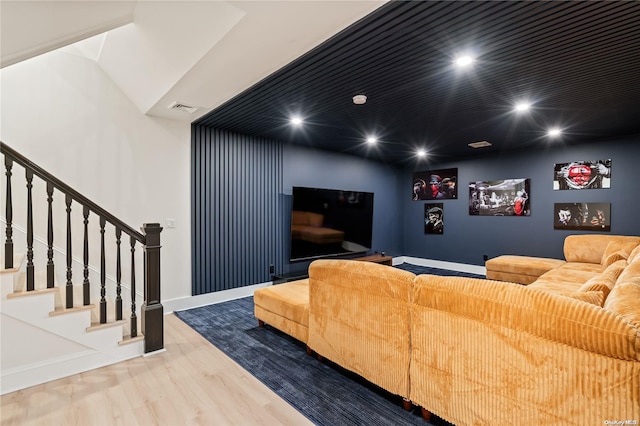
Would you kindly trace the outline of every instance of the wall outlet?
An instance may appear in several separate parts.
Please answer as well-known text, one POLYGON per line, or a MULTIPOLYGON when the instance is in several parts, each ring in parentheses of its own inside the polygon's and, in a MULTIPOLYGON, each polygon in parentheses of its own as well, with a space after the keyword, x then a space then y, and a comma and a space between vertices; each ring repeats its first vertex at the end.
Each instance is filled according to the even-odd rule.
POLYGON ((274 274, 275 272, 275 268, 273 264, 270 264, 269 268, 269 272, 270 274, 274 274))

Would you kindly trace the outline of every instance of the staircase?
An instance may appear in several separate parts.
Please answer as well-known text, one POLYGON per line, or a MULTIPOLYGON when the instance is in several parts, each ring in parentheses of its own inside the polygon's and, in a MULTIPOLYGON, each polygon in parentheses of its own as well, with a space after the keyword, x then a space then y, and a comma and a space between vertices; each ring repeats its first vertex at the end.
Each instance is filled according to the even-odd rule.
POLYGON ((142 233, 136 231, 67 185, 4 144, 0 144, 0 151, 4 155, 6 196, 3 200, 5 215, 1 220, 5 236, 0 274, 0 335, 1 339, 0 370, 0 395, 117 362, 163 349, 163 310, 160 300, 160 233, 162 229, 158 224, 144 224, 141 228, 142 233), (25 185, 16 186, 12 181, 14 164, 24 167, 25 185), (129 259, 124 261, 121 250, 123 233, 128 237, 129 259), (46 223, 46 239, 34 233, 34 216, 36 224, 46 223), (74 256, 73 243, 82 242, 82 258, 74 256), (41 179, 40 185, 47 194, 38 194, 33 181, 34 175, 41 179), (80 223, 73 223, 73 209, 83 212, 80 223), (99 266, 92 264, 88 257, 99 252, 99 266), (14 206, 13 199, 22 197, 26 205, 14 206), (61 210, 54 205, 54 196, 64 203, 61 210), (61 221, 53 211, 67 211, 61 221), (63 234, 64 247, 53 236, 63 234), (136 290, 136 281, 142 282, 142 295, 136 290), (14 221, 14 210, 24 213, 16 216, 19 220, 14 221), (105 235, 110 227, 114 231, 112 235, 105 235), (22 189, 23 194, 16 194, 16 187, 22 189), (127 273, 128 280, 123 279, 123 271, 127 273))

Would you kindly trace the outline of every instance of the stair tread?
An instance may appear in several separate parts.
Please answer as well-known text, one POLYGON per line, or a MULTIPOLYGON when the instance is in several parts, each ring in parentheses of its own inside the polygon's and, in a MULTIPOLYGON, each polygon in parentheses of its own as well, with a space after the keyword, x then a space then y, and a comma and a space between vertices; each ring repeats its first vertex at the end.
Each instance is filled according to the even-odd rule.
POLYGON ((135 337, 131 337, 130 335, 124 336, 122 340, 118 343, 120 346, 130 344, 144 340, 144 335, 140 333, 135 337))
POLYGON ((75 312, 79 312, 91 310, 95 308, 95 305, 91 304, 90 305, 76 306, 72 308, 57 308, 49 313, 49 316, 53 316, 62 315, 75 312))
POLYGON ((31 291, 20 291, 7 294, 8 299, 12 298, 16 298, 34 295, 43 294, 54 293, 58 291, 58 289, 54 287, 55 288, 49 288, 35 289, 31 291))
POLYGON ((103 324, 98 322, 93 322, 92 321, 91 326, 87 327, 86 331, 88 332, 112 327, 119 326, 126 324, 126 320, 117 320, 119 321, 114 321, 108 322, 103 324))

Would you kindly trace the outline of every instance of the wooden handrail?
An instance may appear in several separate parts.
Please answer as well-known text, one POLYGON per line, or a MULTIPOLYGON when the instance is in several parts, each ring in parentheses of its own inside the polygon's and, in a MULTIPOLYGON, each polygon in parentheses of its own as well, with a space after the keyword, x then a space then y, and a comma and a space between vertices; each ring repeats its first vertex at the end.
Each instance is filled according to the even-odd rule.
POLYGON ((99 216, 104 218, 107 222, 115 226, 141 243, 146 245, 146 240, 145 236, 116 217, 68 185, 16 151, 4 143, 0 142, 0 152, 17 163, 30 170, 46 182, 48 182, 65 194, 70 196, 73 200, 86 207, 99 216))

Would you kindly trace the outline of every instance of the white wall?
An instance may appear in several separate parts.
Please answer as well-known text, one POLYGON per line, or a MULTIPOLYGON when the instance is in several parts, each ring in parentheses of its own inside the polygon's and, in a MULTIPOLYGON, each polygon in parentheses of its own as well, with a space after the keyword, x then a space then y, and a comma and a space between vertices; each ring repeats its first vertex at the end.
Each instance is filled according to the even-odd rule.
MULTIPOLYGON (((191 295, 190 202, 190 124, 144 116, 93 60, 60 51, 53 52, 4 68, 0 72, 0 140, 23 154, 136 229, 144 222, 158 222, 165 227, 162 233, 162 301, 187 297, 191 295), (169 230, 165 225, 165 218, 175 218, 177 227, 169 230)), ((58 219, 55 246, 64 249, 64 222, 58 219)), ((14 166, 13 186, 24 185, 23 170, 18 166, 14 166)), ((95 256, 90 263, 98 266, 95 256)), ((76 207, 77 215, 82 209, 76 207)))

